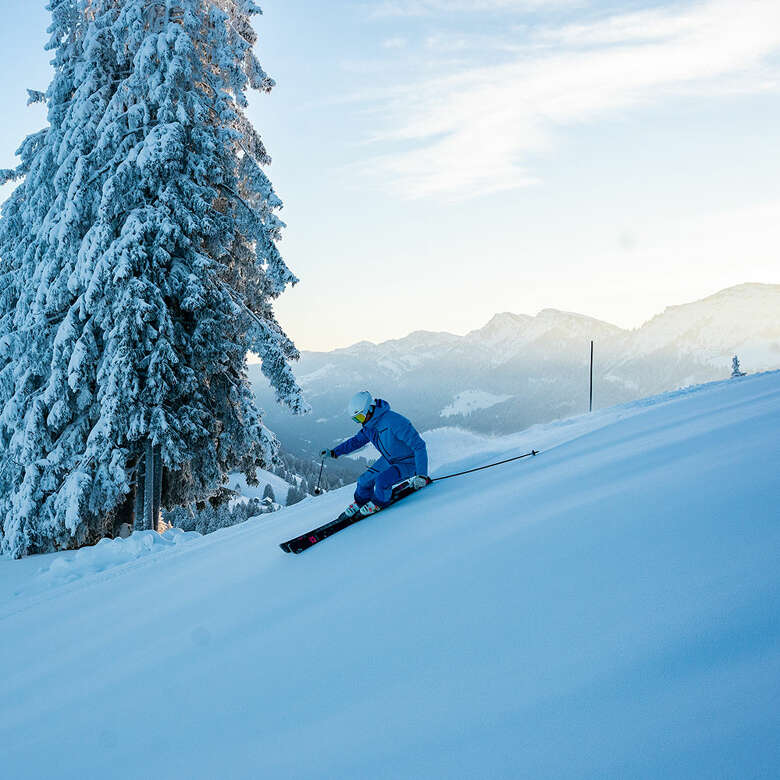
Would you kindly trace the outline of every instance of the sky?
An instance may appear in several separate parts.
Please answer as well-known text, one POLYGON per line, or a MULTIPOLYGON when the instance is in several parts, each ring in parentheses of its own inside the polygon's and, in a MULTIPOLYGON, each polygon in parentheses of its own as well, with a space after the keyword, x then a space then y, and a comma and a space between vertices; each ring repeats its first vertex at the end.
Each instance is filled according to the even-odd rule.
MULTIPOLYGON (((265 15, 256 19, 259 60, 278 84, 271 94, 252 97, 249 113, 274 160, 267 172, 285 205, 281 215, 288 225, 280 249, 301 283, 281 296, 275 307, 281 324, 301 349, 327 350, 365 340, 378 342, 422 329, 463 333, 482 326, 498 311, 533 314, 547 307, 573 311, 634 328, 669 306, 695 300, 741 282, 780 283, 780 151, 780 4, 775 0, 626 1, 552 0, 259 0, 265 15)), ((0 69, 7 76, 0 83, 0 167, 12 167, 21 138, 45 125, 45 109, 26 105, 26 88, 45 90, 49 82, 45 3, 0 0, 0 69)))

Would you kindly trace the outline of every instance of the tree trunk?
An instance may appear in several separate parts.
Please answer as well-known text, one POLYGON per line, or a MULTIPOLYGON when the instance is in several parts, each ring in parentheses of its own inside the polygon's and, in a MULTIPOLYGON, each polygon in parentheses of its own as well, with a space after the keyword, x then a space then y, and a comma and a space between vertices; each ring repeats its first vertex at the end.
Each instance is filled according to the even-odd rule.
POLYGON ((160 517, 163 470, 162 466, 161 451, 161 446, 157 445, 154 449, 154 489, 153 504, 154 530, 158 530, 160 517))
POLYGON ((144 515, 145 467, 143 454, 138 459, 136 466, 135 493, 135 505, 134 530, 144 530, 144 515))
POLYGON ((156 524, 154 518, 154 502, 155 466, 154 448, 151 439, 146 441, 145 450, 144 511, 144 529, 156 530, 156 524))

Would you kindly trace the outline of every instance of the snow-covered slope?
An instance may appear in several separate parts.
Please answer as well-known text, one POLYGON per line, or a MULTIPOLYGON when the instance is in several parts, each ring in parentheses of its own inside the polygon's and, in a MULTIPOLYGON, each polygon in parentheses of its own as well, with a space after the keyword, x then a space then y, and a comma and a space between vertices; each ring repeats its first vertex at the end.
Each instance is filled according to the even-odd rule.
POLYGON ((290 485, 285 480, 269 471, 258 468, 256 472, 259 484, 256 486, 251 486, 247 485, 246 478, 241 474, 230 474, 229 487, 233 489, 242 496, 249 498, 255 498, 262 499, 264 494, 265 487, 270 484, 274 492, 274 496, 275 500, 283 505, 286 503, 290 485))
POLYGON ((483 391, 475 390, 468 390, 458 394, 453 400, 453 402, 442 410, 441 415, 444 418, 459 415, 467 416, 476 410, 481 409, 486 409, 508 400, 511 396, 504 395, 498 396, 483 391))
POLYGON ((780 493, 780 372, 696 388, 544 426, 502 440, 449 431, 431 434, 432 460, 440 474, 541 447, 540 456, 441 482, 299 556, 285 556, 276 543, 333 516, 349 498, 345 489, 72 582, 43 587, 32 561, 0 561, 1 770, 3 777, 372 778, 653 778, 772 777, 780 763, 780 525, 777 506, 780 493))

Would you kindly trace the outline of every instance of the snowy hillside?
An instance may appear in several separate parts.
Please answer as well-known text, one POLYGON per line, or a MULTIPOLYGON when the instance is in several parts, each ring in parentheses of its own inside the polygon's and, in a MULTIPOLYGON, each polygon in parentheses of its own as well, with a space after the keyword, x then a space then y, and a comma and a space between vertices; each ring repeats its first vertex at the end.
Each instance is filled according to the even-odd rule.
POLYGON ((509 399, 511 396, 498 396, 482 391, 465 391, 456 395, 451 404, 446 407, 441 413, 441 417, 449 417, 461 415, 466 417, 476 410, 489 408, 509 399))
POLYGON ((532 424, 566 417, 588 409, 590 340, 595 340, 594 408, 602 408, 681 387, 730 377, 732 356, 738 353, 744 371, 751 373, 780 368, 780 285, 744 284, 690 304, 671 307, 635 331, 627 331, 589 317, 546 308, 534 317, 507 313, 497 314, 487 325, 462 337, 450 334, 421 332, 377 345, 367 342, 326 353, 304 353, 296 372, 315 413, 294 418, 276 405, 258 366, 252 367, 252 380, 261 406, 267 411, 264 420, 290 451, 305 457, 352 434, 351 422, 344 414, 344 404, 355 390, 366 387, 409 416, 422 431, 440 426, 442 421, 485 434, 521 430, 532 424))
POLYGON ((438 475, 540 447, 540 456, 438 483, 298 556, 282 554, 277 542, 333 517, 349 499, 348 487, 203 538, 194 538, 68 582, 47 575, 60 555, 0 563, 0 667, 3 671, 0 725, 2 777, 373 778, 734 778, 775 776, 780 760, 780 526, 777 507, 780 494, 780 371, 691 389, 535 428, 503 440, 450 430, 431 434, 432 461, 438 475))
POLYGON ((258 468, 256 471, 258 482, 258 486, 251 486, 247 485, 246 479, 243 474, 238 473, 230 475, 229 486, 243 497, 262 499, 264 494, 265 487, 270 484, 273 490, 275 500, 282 504, 286 503, 290 485, 285 480, 269 471, 258 468))

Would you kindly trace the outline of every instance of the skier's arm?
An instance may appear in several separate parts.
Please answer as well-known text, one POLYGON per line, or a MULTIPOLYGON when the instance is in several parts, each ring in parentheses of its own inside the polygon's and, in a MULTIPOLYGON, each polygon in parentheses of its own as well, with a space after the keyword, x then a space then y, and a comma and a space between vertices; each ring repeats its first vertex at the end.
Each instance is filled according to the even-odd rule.
POLYGON ((348 454, 359 449, 368 444, 369 438, 362 428, 356 435, 336 446, 333 450, 334 456, 337 457, 348 454))
POLYGON ((411 448, 414 454, 416 474, 422 476, 427 476, 428 470, 428 463, 427 448, 425 442, 409 420, 405 420, 396 433, 397 437, 411 448))

